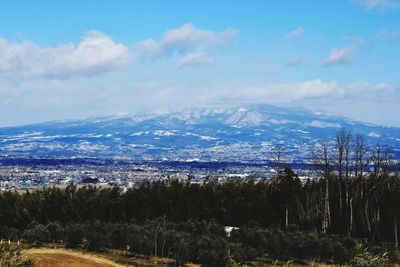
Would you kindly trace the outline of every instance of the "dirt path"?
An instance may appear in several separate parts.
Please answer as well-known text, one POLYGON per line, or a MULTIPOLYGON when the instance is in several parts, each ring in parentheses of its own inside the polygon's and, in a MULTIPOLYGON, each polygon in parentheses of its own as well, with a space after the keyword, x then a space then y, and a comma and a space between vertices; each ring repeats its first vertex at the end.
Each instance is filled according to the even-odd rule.
POLYGON ((34 260, 35 266, 42 267, 105 267, 125 267, 125 265, 121 265, 114 262, 103 257, 97 255, 64 249, 35 248, 31 249, 24 250, 23 254, 34 260))

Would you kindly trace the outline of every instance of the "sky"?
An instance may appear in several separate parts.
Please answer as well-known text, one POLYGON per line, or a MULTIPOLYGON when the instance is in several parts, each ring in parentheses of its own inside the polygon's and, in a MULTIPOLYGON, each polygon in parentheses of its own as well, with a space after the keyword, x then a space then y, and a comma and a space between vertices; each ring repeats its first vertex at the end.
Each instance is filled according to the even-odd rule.
POLYGON ((0 114, 0 126, 9 126, 63 119, 78 119, 90 117, 154 112, 161 113, 196 107, 266 104, 322 110, 366 122, 400 127, 400 0, 308 0, 302 1, 280 0, 174 0, 119 1, 91 0, 80 1, 74 0, 56 1, 4 0, 0 2, 0 114))

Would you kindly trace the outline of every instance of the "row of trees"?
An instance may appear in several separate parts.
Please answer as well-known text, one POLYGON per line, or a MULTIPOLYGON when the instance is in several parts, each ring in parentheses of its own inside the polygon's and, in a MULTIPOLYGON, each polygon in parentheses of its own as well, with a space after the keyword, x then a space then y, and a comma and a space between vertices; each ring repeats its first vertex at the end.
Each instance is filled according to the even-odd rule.
MULTIPOLYGON (((142 224, 132 223, 106 223, 95 220, 79 223, 70 222, 65 225, 57 222, 51 222, 45 225, 33 221, 25 230, 12 229, 15 238, 21 238, 29 243, 38 245, 43 242, 62 242, 69 248, 83 247, 89 250, 102 250, 110 248, 123 249, 132 256, 151 255, 162 257, 168 257, 174 259, 177 266, 188 261, 202 264, 206 266, 226 266, 230 262, 269 261, 273 259, 307 261, 314 260, 339 263, 350 262, 356 253, 355 243, 352 239, 329 235, 320 235, 315 232, 302 232, 292 225, 288 230, 283 231, 277 228, 262 228, 254 223, 245 225, 238 229, 234 229, 228 234, 224 227, 212 221, 191 221, 176 223, 170 222, 164 217, 147 221, 142 224)), ((6 235, 11 232, 9 228, 1 228, 1 234, 6 235)))
POLYGON ((8 191, 0 194, 0 225, 24 230, 33 220, 45 225, 56 220, 64 225, 70 222, 83 222, 94 219, 104 222, 132 222, 143 223, 148 220, 165 216, 169 221, 180 222, 191 220, 214 220, 221 225, 241 226, 253 221, 264 227, 285 227, 289 224, 295 224, 302 229, 369 239, 371 241, 397 243, 397 230, 400 211, 398 204, 400 199, 400 179, 398 175, 389 175, 388 173, 370 174, 362 176, 340 177, 332 171, 328 171, 319 179, 308 180, 301 183, 296 173, 289 169, 284 169, 272 180, 234 179, 225 182, 209 181, 202 184, 194 184, 173 180, 167 181, 145 182, 138 187, 132 188, 124 192, 119 188, 77 187, 71 184, 65 188, 52 188, 22 193, 8 191))

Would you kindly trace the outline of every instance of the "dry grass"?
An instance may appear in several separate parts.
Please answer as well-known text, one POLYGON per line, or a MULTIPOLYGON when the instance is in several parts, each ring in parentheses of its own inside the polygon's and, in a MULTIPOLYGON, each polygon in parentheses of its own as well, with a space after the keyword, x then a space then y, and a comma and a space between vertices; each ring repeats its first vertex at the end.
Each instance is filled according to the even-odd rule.
POLYGON ((339 265, 323 263, 319 263, 311 262, 307 264, 300 264, 292 262, 276 261, 276 263, 265 263, 255 262, 244 266, 251 267, 340 267, 350 267, 346 265, 339 265))
MULTIPOLYGON (((142 267, 151 266, 165 267, 170 266, 174 261, 173 259, 165 258, 146 257, 141 255, 134 255, 122 250, 109 250, 105 252, 87 252, 83 250, 76 249, 72 250, 63 248, 62 244, 46 244, 48 247, 34 248, 28 248, 23 250, 23 256, 33 260, 36 267, 109 267, 132 266, 142 267)), ((310 262, 307 264, 299 264, 291 262, 277 261, 272 264, 257 262, 252 262, 241 266, 254 267, 281 267, 285 266, 296 267, 331 267, 340 266, 340 265, 310 262)), ((201 265, 190 263, 186 263, 185 267, 200 267, 201 265)), ((400 263, 387 265, 389 267, 400 267, 400 263)), ((341 265, 347 267, 349 265, 341 265)))
POLYGON ((106 267, 121 267, 127 265, 122 265, 114 262, 108 259, 94 254, 84 253, 77 251, 62 249, 36 248, 31 249, 27 249, 22 253, 33 260, 36 266, 41 267, 106 267))
MULTIPOLYGON (((23 251, 24 255, 32 259, 37 267, 111 267, 134 266, 160 266, 158 267, 166 266, 173 261, 171 259, 159 258, 154 258, 144 259, 125 257, 114 251, 110 253, 93 253, 61 248, 31 248, 23 251)), ((333 267, 338 265, 320 264, 322 263, 306 265, 301 265, 293 263, 287 263, 281 262, 278 264, 263 264, 257 263, 246 266, 275 267, 289 266, 292 267, 304 267, 308 266, 317 267, 333 267)), ((198 267, 201 265, 193 264, 186 264, 187 267, 198 267)))
POLYGON ((33 248, 23 250, 23 255, 33 260, 36 266, 41 267, 109 267, 132 266, 144 267, 149 266, 153 266, 164 267, 173 261, 172 259, 151 257, 146 259, 144 258, 137 258, 125 256, 122 251, 112 251, 99 253, 68 249, 57 247, 58 248, 43 247, 41 248, 33 248))

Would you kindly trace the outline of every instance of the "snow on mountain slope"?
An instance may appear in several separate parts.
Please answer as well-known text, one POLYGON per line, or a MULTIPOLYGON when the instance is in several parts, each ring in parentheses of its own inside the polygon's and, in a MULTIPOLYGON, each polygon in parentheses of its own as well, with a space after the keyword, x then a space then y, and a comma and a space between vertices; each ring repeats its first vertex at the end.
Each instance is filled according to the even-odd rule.
POLYGON ((256 126, 262 124, 260 123, 265 122, 265 118, 259 113, 255 111, 248 110, 244 108, 240 108, 230 116, 226 121, 226 125, 231 125, 237 127, 256 126))
POLYGON ((294 161, 307 159, 310 149, 317 143, 335 136, 337 129, 341 127, 349 129, 354 133, 364 134, 367 142, 371 146, 379 141, 393 146, 399 158, 400 156, 400 128, 379 126, 360 122, 319 111, 315 112, 305 109, 275 107, 268 105, 229 108, 211 108, 187 110, 165 114, 142 114, 123 116, 114 116, 81 120, 55 121, 15 127, 0 128, 0 155, 46 157, 122 157, 159 159, 163 158, 183 160, 190 158, 198 158, 202 160, 244 160, 265 159, 273 145, 279 143, 283 144, 289 158, 294 161))

